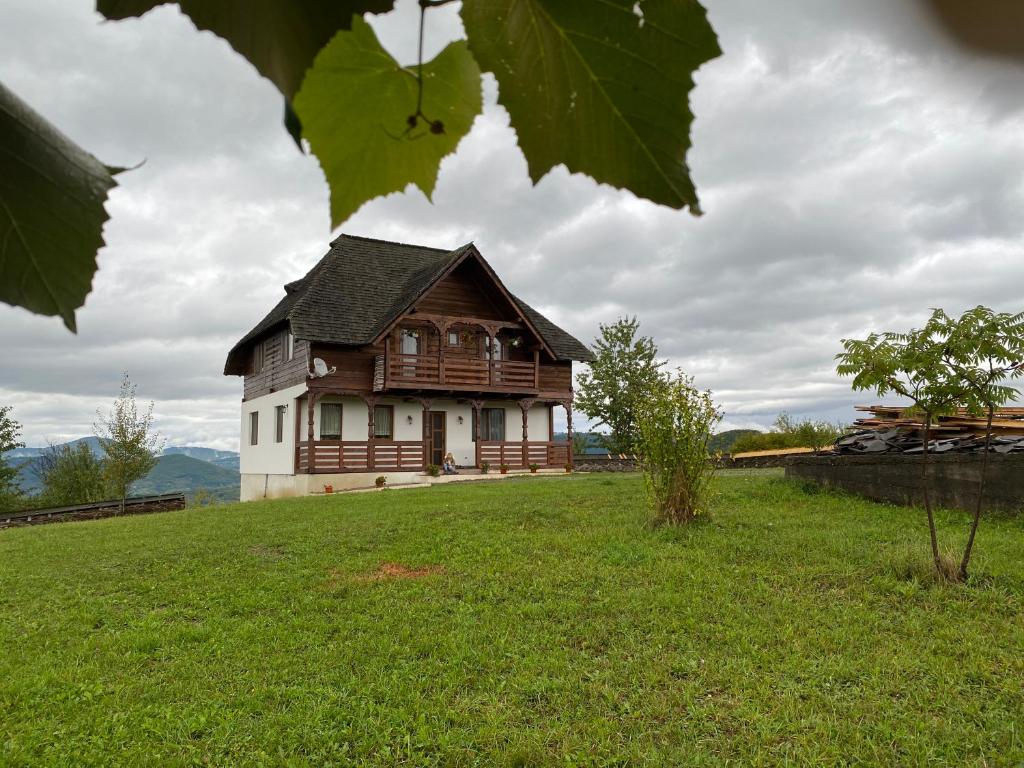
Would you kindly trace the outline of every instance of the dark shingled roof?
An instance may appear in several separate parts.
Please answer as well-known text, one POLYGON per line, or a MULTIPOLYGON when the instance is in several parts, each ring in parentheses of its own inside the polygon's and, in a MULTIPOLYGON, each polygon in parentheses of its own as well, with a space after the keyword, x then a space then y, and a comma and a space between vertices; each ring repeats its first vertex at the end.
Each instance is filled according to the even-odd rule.
MULTIPOLYGON (((341 234, 332 244, 331 249, 304 277, 285 286, 286 296, 248 333, 230 350, 225 367, 225 375, 241 375, 246 369, 246 350, 250 343, 287 322, 296 338, 317 342, 356 346, 369 344, 455 263, 470 251, 483 260, 472 242, 450 251, 341 234)), ((590 361, 593 355, 587 347, 521 300, 513 296, 528 323, 534 327, 558 360, 590 361)))

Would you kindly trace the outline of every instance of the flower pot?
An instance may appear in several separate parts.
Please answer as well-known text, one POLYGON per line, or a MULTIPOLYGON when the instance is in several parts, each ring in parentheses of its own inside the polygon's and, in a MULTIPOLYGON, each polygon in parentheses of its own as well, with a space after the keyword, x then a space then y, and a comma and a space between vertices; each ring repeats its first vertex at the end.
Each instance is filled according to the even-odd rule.
POLYGON ((327 494, 332 494, 333 492, 333 486, 331 485, 325 485, 324 488, 324 492, 327 494))

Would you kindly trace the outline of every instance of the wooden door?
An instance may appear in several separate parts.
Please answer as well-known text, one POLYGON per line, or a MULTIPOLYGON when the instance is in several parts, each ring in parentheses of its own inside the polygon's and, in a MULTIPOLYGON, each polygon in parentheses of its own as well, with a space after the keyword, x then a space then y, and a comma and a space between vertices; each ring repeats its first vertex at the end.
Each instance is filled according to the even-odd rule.
POLYGON ((428 464, 434 464, 440 467, 443 463, 446 452, 446 411, 429 411, 427 415, 427 422, 428 426, 427 435, 428 447, 428 464))

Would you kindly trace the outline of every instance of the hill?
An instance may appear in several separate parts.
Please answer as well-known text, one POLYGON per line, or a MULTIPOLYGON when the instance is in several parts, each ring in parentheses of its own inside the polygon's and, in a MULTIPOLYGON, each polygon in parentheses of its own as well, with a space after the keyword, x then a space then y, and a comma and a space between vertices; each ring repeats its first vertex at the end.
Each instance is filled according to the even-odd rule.
POLYGON ((760 434, 759 430, 749 429, 735 429, 724 431, 713 435, 709 441, 708 448, 710 453, 729 453, 734 443, 742 437, 753 434, 760 434))
POLYGON ((137 495, 146 495, 176 492, 184 492, 191 495, 200 490, 205 490, 220 499, 237 501, 239 497, 239 472, 229 469, 179 453, 161 455, 154 468, 146 477, 134 484, 133 493, 137 495))

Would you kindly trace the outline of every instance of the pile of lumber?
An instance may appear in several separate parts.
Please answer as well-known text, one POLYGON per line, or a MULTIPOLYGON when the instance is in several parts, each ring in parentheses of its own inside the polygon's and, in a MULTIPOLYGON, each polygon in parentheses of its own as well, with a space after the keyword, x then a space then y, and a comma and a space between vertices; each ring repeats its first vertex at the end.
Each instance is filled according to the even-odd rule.
MULTIPOLYGON (((853 427, 856 431, 838 439, 834 450, 839 453, 876 453, 887 452, 920 453, 924 450, 924 431, 923 416, 907 412, 904 408, 897 406, 872 405, 855 407, 860 412, 870 414, 855 421, 853 427)), ((960 409, 953 413, 938 417, 932 423, 928 451, 935 453, 984 451, 986 418, 969 414, 966 410, 960 409)), ((1002 408, 995 411, 992 426, 992 450, 999 453, 1024 452, 1024 408, 1002 408)))

